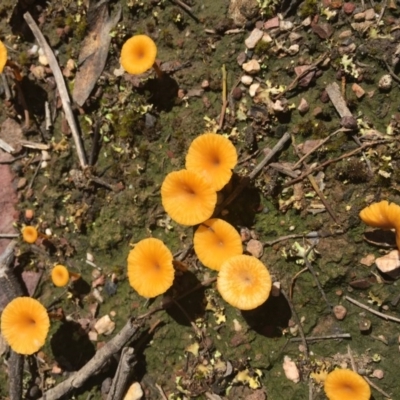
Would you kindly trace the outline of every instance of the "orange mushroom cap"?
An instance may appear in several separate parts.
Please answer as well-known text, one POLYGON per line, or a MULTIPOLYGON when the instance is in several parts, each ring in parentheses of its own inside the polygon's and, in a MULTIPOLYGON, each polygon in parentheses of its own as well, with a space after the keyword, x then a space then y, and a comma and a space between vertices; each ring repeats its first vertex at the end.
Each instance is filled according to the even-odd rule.
POLYGON ((234 227, 224 220, 215 218, 202 223, 195 232, 193 240, 195 253, 199 259, 205 266, 218 271, 220 270, 222 264, 232 256, 240 255, 243 253, 243 249, 240 235, 234 227))
POLYGON ((186 168, 201 174, 208 179, 216 191, 220 190, 230 181, 232 174, 232 170, 237 163, 237 154, 236 149, 229 139, 221 135, 214 133, 205 133, 194 139, 189 148, 186 158, 186 168))
POLYGON ((370 226, 382 229, 396 229, 396 243, 399 250, 400 250, 400 206, 394 203, 390 203, 385 200, 380 202, 374 203, 367 207, 362 210, 359 215, 363 222, 370 226))
POLYGON ((217 280, 217 289, 225 301, 237 308, 243 310, 250 310, 256 308, 264 303, 268 299, 271 289, 272 284, 270 275, 268 270, 263 263, 253 256, 243 255, 239 255, 230 258, 221 265, 217 280))
POLYGON ((54 266, 51 272, 51 276, 53 284, 58 287, 62 287, 67 285, 69 281, 70 277, 69 271, 68 270, 65 266, 61 265, 58 265, 54 266))
POLYGON ((5 339, 14 351, 20 354, 30 355, 38 351, 44 345, 50 325, 49 317, 45 308, 39 301, 29 297, 17 297, 8 304, 4 309, 1 316, 1 331, 5 339))
POLYGON ((25 226, 22 230, 22 237, 24 241, 31 244, 36 242, 36 241, 38 237, 38 232, 36 228, 32 226, 25 226))
POLYGON ((217 199, 217 195, 215 191, 207 180, 199 174, 193 171, 185 170, 170 172, 164 180, 161 187, 161 191, 162 203, 165 210, 172 219, 180 224, 192 226, 203 222, 211 217, 215 207, 217 199))
POLYGON ((370 386, 360 375, 353 371, 348 369, 337 369, 328 374, 324 384, 324 390, 329 400, 369 400, 371 396, 370 386))
POLYGON ((135 35, 126 41, 122 47, 121 52, 121 59, 120 57, 121 64, 126 71, 131 74, 141 74, 150 69, 154 65, 157 53, 157 47, 154 41, 146 35, 135 35))
POLYGON ((384 229, 391 229, 395 228, 400 225, 400 206, 394 203, 390 203, 385 200, 370 205, 362 210, 359 215, 362 220, 368 225, 379 228, 384 229))
POLYGON ((6 64, 7 60, 7 49, 2 41, 0 41, 0 73, 2 73, 6 64))
POLYGON ((172 286, 174 278, 173 257, 170 251, 161 240, 153 238, 148 238, 140 241, 128 255, 128 277, 130 285, 143 297, 151 298, 159 295, 165 292, 172 286))

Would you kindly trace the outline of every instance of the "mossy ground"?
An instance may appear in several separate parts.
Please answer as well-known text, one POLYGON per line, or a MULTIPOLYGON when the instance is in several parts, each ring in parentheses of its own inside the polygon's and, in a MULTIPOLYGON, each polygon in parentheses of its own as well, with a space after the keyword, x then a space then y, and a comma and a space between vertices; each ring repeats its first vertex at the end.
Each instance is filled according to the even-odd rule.
MULTIPOLYGON (((150 235, 162 239, 174 254, 191 246, 193 229, 180 226, 167 218, 161 205, 159 190, 166 173, 184 167, 184 155, 192 139, 213 127, 209 121, 217 120, 221 110, 222 64, 226 65, 228 89, 235 84, 241 73, 235 57, 244 49, 245 32, 222 36, 206 33, 227 16, 227 2, 215 0, 191 1, 199 19, 198 23, 170 1, 123 2, 123 19, 115 30, 105 71, 100 81, 102 92, 79 119, 86 151, 91 154, 94 121, 99 121, 102 143, 93 172, 110 185, 121 185, 121 190, 114 191, 83 178, 83 183, 73 179, 69 171, 79 169, 72 138, 66 137, 68 147, 52 152, 48 167, 37 174, 31 190, 21 189, 19 209, 34 208, 34 223, 41 229, 50 228, 54 236, 39 249, 21 244, 21 268, 45 271, 36 294, 46 306, 59 298, 53 309, 61 308, 69 322, 54 321, 43 354, 50 369, 44 374, 57 382, 65 379, 50 372, 55 360, 67 371, 77 370, 94 353, 97 343, 89 341, 75 321, 89 316, 89 306, 97 301, 91 293, 93 267, 84 262, 89 252, 109 283, 113 274, 117 284, 116 294, 101 292, 104 302, 99 305, 98 317, 115 311, 116 334, 129 317, 142 314, 163 299, 147 303, 130 288, 126 276, 126 259, 132 244, 150 235), (118 55, 123 40, 134 33, 155 33, 159 49, 158 58, 163 61, 190 61, 191 65, 174 73, 173 78, 182 90, 198 89, 204 80, 209 80, 209 89, 199 97, 169 101, 166 108, 148 108, 151 91, 145 89, 136 90, 128 80, 113 76, 113 70, 119 66, 118 55), (76 289, 71 298, 51 285, 48 272, 55 262, 65 264, 80 274, 87 285, 76 289), (146 113, 155 116, 154 124, 146 123, 146 113)), ((380 191, 380 197, 399 202, 397 174, 387 162, 385 166, 392 175, 387 180, 375 173, 372 179, 359 183, 358 167, 349 168, 346 160, 325 170, 325 193, 341 225, 332 222, 327 212, 315 215, 290 208, 286 213, 280 212, 278 198, 286 200, 293 194, 290 187, 285 195, 278 188, 279 195, 269 196, 268 177, 262 176, 230 205, 225 218, 237 227, 243 226, 253 229, 261 242, 271 241, 281 236, 319 231, 328 235, 317 246, 318 254, 312 263, 331 305, 342 303, 348 308, 348 316, 339 323, 330 315, 311 274, 305 271, 295 281, 292 302, 302 320, 306 337, 350 333, 352 341, 330 340, 312 343, 310 360, 305 360, 297 342, 292 343, 289 325, 296 321, 283 297, 271 298, 266 306, 254 312, 241 312, 224 303, 213 285, 184 298, 180 303, 185 312, 175 306, 153 316, 148 325, 161 321, 151 335, 144 330, 135 343, 138 357, 134 378, 141 381, 149 399, 159 398, 154 384, 159 384, 173 400, 190 394, 201 399, 205 390, 223 395, 235 375, 217 381, 218 373, 206 368, 220 359, 231 363, 235 371, 249 370, 249 376, 260 383, 271 400, 308 399, 308 371, 321 369, 321 364, 332 365, 335 354, 346 354, 349 343, 357 362, 367 357, 366 370, 383 369, 386 377, 377 383, 396 400, 397 386, 398 330, 396 325, 369 314, 345 301, 343 295, 347 294, 367 303, 370 291, 388 304, 390 314, 398 314, 398 307, 389 304, 398 292, 397 284, 383 285, 377 282, 370 268, 358 263, 367 253, 380 253, 362 240, 364 228, 358 220, 358 212, 366 204, 365 197, 380 191), (295 384, 285 378, 282 367, 284 354, 297 361, 304 373, 302 382, 295 384), (364 277, 373 283, 367 290, 354 289, 348 283, 364 277), (372 323, 372 334, 360 334, 359 318, 368 318, 372 323), (200 345, 200 355, 196 356, 185 350, 196 341, 200 345), (189 322, 194 323, 202 334, 200 339, 189 322), (373 354, 379 354, 379 361, 371 362, 373 354)), ((322 138, 339 127, 336 112, 330 103, 320 104, 319 97, 326 84, 336 80, 336 71, 331 67, 311 86, 287 97, 296 104, 306 93, 313 106, 323 106, 323 121, 293 111, 290 118, 265 130, 255 121, 236 121, 226 116, 225 133, 236 127, 238 134, 232 138, 242 160, 250 154, 244 138, 247 125, 252 124, 257 136, 257 148, 273 147, 279 137, 279 125, 297 133, 296 142, 322 138)), ((83 5, 65 0, 59 7, 53 2, 47 7, 50 15, 41 28, 58 54, 61 66, 70 58, 77 59, 79 46, 87 28, 83 5), (56 34, 56 28, 68 23, 72 28, 72 35, 62 41, 56 34)), ((357 100, 348 84, 346 93, 356 113, 368 116, 378 130, 384 131, 395 109, 397 90, 357 100)), ((266 247, 262 259, 288 294, 293 278, 304 266, 297 263, 301 258, 282 255, 290 253, 293 240, 266 247)), ((190 270, 177 279, 168 296, 183 292, 216 273, 205 270, 190 252, 185 262, 190 270)), ((293 80, 292 57, 280 58, 270 54, 260 78, 287 85, 293 80)), ((319 162, 336 157, 353 148, 350 138, 343 134, 328 143, 309 161, 319 162)), ((75 395, 76 399, 101 399, 101 382, 113 373, 115 366, 89 382, 75 395)), ((383 155, 398 163, 397 142, 377 149, 371 158, 376 166, 383 155)), ((366 92, 377 89, 376 73, 384 73, 383 65, 371 59, 371 78, 363 85, 366 92)), ((33 179, 36 166, 23 159, 14 168, 19 178, 33 179)), ((254 391, 244 383, 235 383, 226 398, 243 399, 254 391)), ((32 44, 14 39, 21 55, 18 60, 23 65, 34 62, 23 55, 32 44)), ((325 50, 327 43, 306 32, 317 56, 325 50)), ((7 23, 8 9, 4 5, 0 13, 3 38, 11 33, 7 23)), ((60 115, 56 121, 51 140, 59 144, 63 138, 60 115)), ((279 156, 279 161, 295 162, 298 158, 290 147, 286 147, 279 156)), ((6 368, 0 368, 0 395, 6 399, 6 368)), ((239 166, 232 186, 239 181, 238 175, 251 170, 253 165, 247 162, 239 166)), ((38 85, 52 98, 51 86, 42 82, 38 85)), ((316 399, 324 399, 323 393, 316 386, 316 399)), ((40 135, 34 131, 29 139, 40 141, 40 135)), ((304 193, 313 190, 305 179, 304 193)), ((7 117, 5 110, 0 112, 0 122, 7 117)), ((332 59, 332 65, 338 64, 338 56, 332 59)), ((37 110, 37 119, 44 116, 37 110)), ((101 343, 109 337, 99 337, 101 343)))

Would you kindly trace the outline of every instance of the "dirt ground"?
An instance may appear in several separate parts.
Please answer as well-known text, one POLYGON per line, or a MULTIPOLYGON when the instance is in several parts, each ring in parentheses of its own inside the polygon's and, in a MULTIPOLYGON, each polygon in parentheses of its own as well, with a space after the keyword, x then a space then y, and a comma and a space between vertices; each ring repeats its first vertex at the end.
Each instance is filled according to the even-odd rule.
MULTIPOLYGON (((127 385, 139 382, 145 399, 326 399, 323 389, 324 376, 336 367, 355 369, 369 380, 374 399, 400 399, 397 368, 399 353, 399 292, 395 274, 381 274, 374 261, 396 248, 395 233, 367 227, 359 218, 360 209, 383 199, 400 204, 398 85, 400 81, 400 9, 396 1, 362 1, 191 0, 63 1, 2 0, 0 6, 0 38, 7 47, 9 62, 2 75, 0 87, 0 137, 13 151, 0 150, 0 253, 15 235, 17 242, 14 271, 26 295, 33 296, 48 308, 52 325, 45 345, 35 356, 26 358, 22 382, 24 399, 37 399, 70 377, 132 321, 139 325, 127 344, 136 350, 127 385), (161 205, 160 186, 168 173, 185 167, 185 155, 192 140, 204 132, 220 132, 236 146, 239 160, 230 183, 220 192, 216 212, 240 232, 245 253, 257 256, 269 269, 275 288, 267 302, 253 311, 239 311, 222 300, 213 281, 218 272, 203 267, 193 250, 193 229, 172 221, 161 205), (134 244, 147 237, 162 239, 177 259, 174 285, 165 294, 148 301, 131 289, 127 277, 127 257, 134 244), (157 78, 153 69, 137 77, 123 71, 119 61, 122 44, 135 34, 146 34, 155 41, 163 78, 157 78), (63 264, 81 277, 64 288, 55 288, 49 276, 54 264, 63 264), (26 19, 28 12, 49 45, 67 88, 63 96, 49 54, 39 44, 26 19), (41 234, 34 244, 25 243, 19 234, 25 225, 35 226, 41 234), (294 367, 294 376, 287 376, 282 365, 294 367), (261 161, 276 149, 272 158, 258 170, 261 161), (373 310, 395 318, 388 320, 373 314, 373 310)), ((64 392, 67 399, 110 399, 109 391, 120 359, 120 348, 78 388, 64 392)), ((7 345, 1 339, 0 398, 8 399, 7 345)), ((0 296, 1 310, 7 300, 0 296)))

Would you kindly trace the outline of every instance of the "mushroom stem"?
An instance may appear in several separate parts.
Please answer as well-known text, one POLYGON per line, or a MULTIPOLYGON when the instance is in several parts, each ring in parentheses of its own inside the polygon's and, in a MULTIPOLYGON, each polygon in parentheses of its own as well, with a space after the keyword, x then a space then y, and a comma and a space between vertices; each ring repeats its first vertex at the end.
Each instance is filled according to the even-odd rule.
POLYGON ((163 75, 163 73, 160 67, 157 62, 156 60, 153 65, 153 69, 154 69, 157 75, 158 79, 162 79, 163 75))

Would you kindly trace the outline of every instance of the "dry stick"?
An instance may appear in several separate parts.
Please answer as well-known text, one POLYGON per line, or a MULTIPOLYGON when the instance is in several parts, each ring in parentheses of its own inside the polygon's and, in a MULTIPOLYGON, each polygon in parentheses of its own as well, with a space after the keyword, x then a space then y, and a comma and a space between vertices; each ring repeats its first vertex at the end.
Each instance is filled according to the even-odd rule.
POLYGON ((228 102, 227 99, 227 76, 225 64, 223 64, 221 69, 222 71, 222 107, 220 116, 219 125, 218 129, 221 130, 223 126, 224 120, 225 115, 228 102))
POLYGON ((361 308, 362 308, 370 312, 371 313, 376 315, 386 320, 392 321, 395 322, 400 323, 400 319, 392 316, 390 316, 375 310, 360 302, 346 295, 345 298, 345 299, 361 308))
POLYGON ((400 83, 400 78, 395 74, 393 70, 390 66, 386 61, 387 60, 383 60, 387 69, 388 69, 389 74, 398 82, 400 83))
POLYGON ((285 291, 281 289, 282 294, 285 298, 288 303, 291 310, 292 314, 295 318, 297 322, 298 328, 299 326, 299 331, 304 348, 304 351, 306 360, 310 359, 309 358, 309 352, 308 345, 301 322, 301 321, 297 313, 291 300, 285 292, 285 291))
POLYGON ((160 385, 156 383, 155 386, 159 392, 162 399, 164 400, 168 400, 168 399, 165 394, 164 391, 160 385))
POLYGON ((199 22, 199 20, 194 14, 191 7, 189 6, 181 0, 169 0, 173 3, 178 5, 182 8, 197 22, 199 22))
POLYGON ((303 258, 304 262, 308 269, 312 274, 320 292, 326 303, 328 309, 331 313, 333 311, 333 307, 332 306, 329 302, 325 293, 320 283, 316 273, 312 265, 309 261, 308 258, 308 254, 313 250, 315 246, 310 246, 310 247, 305 254, 303 258))
POLYGON ((323 169, 327 166, 342 160, 343 159, 348 158, 362 151, 366 148, 374 146, 378 144, 381 144, 386 142, 386 140, 379 140, 379 141, 367 143, 363 144, 362 146, 343 155, 334 159, 327 160, 327 161, 314 168, 313 168, 299 176, 299 177, 292 180, 288 182, 283 185, 283 188, 290 186, 296 183, 301 181, 310 174, 312 173, 323 169))
POLYGON ((20 236, 19 234, 12 234, 4 233, 0 233, 0 238, 3 239, 11 239, 16 238, 20 236))
POLYGON ((319 148, 325 144, 328 141, 335 135, 341 132, 347 132, 351 130, 344 128, 340 128, 331 134, 326 138, 319 143, 319 144, 314 147, 307 153, 303 156, 296 162, 292 168, 294 170, 301 165, 301 163, 317 150, 319 148))
POLYGON ((305 267, 296 273, 291 280, 291 283, 289 293, 289 298, 292 299, 293 297, 293 291, 295 282, 300 275, 305 272, 308 271, 308 267, 305 267))
POLYGON ((117 335, 108 342, 105 346, 98 350, 89 362, 78 371, 55 387, 47 391, 40 400, 57 400, 69 394, 74 390, 81 387, 88 379, 100 371, 107 361, 115 354, 121 351, 121 350, 127 343, 131 341, 134 336, 141 325, 141 323, 135 323, 134 319, 130 318, 126 324, 117 335))
POLYGON ((281 97, 288 91, 292 90, 297 84, 300 80, 310 72, 316 69, 318 65, 324 61, 327 56, 328 56, 329 52, 325 52, 315 63, 311 65, 299 75, 289 84, 287 88, 276 96, 275 95, 275 100, 280 98, 281 97))
POLYGON ((66 85, 61 71, 54 54, 33 18, 29 12, 25 12, 24 18, 46 56, 54 76, 67 120, 70 127, 77 151, 80 164, 83 169, 86 168, 87 164, 85 155, 76 120, 71 107, 70 99, 66 85))
POLYGON ((107 400, 119 400, 123 399, 127 389, 127 385, 133 371, 133 367, 136 363, 135 359, 134 349, 130 347, 125 347, 122 349, 121 356, 119 362, 109 393, 108 392, 107 400))
POLYGON ((268 164, 275 155, 283 149, 286 143, 291 137, 289 132, 286 132, 274 147, 264 158, 254 169, 248 176, 243 178, 242 180, 235 189, 224 201, 216 210, 214 214, 217 215, 227 206, 236 199, 236 198, 249 183, 253 179, 257 176, 260 171, 268 164))
MULTIPOLYGON (((326 340, 339 339, 351 339, 351 334, 349 333, 342 333, 344 334, 331 335, 319 336, 315 336, 305 337, 305 338, 307 342, 314 341, 326 340)), ((292 338, 291 337, 290 342, 298 342, 304 340, 301 338, 292 338)))

